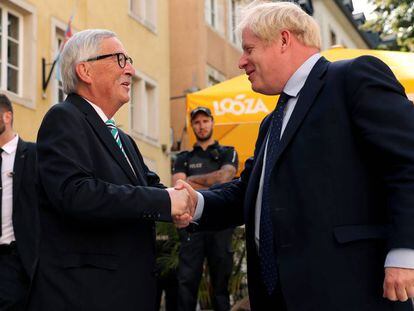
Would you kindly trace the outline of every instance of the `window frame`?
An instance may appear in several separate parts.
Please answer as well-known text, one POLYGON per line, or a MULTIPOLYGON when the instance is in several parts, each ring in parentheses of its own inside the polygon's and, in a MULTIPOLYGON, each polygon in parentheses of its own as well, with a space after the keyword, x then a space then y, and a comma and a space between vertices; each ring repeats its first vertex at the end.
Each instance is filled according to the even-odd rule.
POLYGON ((237 10, 240 10, 242 6, 242 0, 229 0, 227 1, 228 21, 228 41, 234 46, 240 50, 242 50, 241 41, 240 39, 235 32, 235 29, 238 23, 238 19, 236 18, 237 10), (233 13, 233 3, 238 3, 240 4, 236 4, 233 13))
MULTIPOLYGON (((0 91, 6 91, 20 97, 22 96, 23 74, 23 47, 24 43, 23 38, 23 33, 24 29, 23 22, 24 16, 20 13, 13 9, 8 7, 3 4, 0 4, 0 8, 2 16, 1 20, 2 24, 2 31, 0 39, 1 40, 2 50, 0 57, 1 74, 0 79, 0 91), (19 32, 17 41, 18 47, 18 58, 17 60, 18 64, 17 69, 18 73, 17 80, 17 92, 12 91, 8 89, 8 74, 7 70, 9 66, 7 58, 8 48, 8 39, 9 41, 7 22, 8 24, 8 14, 15 15, 18 19, 18 32, 19 32)), ((14 42, 15 39, 11 38, 14 42)), ((15 66, 11 67, 14 68, 15 66)))
MULTIPOLYGON (((37 12, 36 7, 32 4, 25 0, 8 0, 8 1, 0 3, 1 8, 16 13, 21 17, 21 27, 22 42, 20 54, 21 73, 20 78, 20 94, 15 93, 2 88, 1 84, 0 86, 1 92, 8 96, 10 100, 14 103, 33 110, 36 106, 36 100, 38 92, 38 66, 37 39, 38 33, 37 12)), ((45 98, 46 94, 43 94, 43 98, 45 98)))
MULTIPOLYGON (((51 45, 51 49, 50 56, 51 54, 50 63, 52 63, 56 59, 58 51, 57 40, 61 35, 58 34, 58 31, 63 33, 63 39, 64 41, 65 32, 68 24, 57 19, 52 17, 51 30, 52 28, 51 45)), ((51 96, 51 105, 57 104, 59 101, 59 93, 58 95, 59 87, 59 82, 56 77, 57 72, 59 64, 57 63, 55 66, 54 71, 52 77, 52 88, 53 96, 51 96)), ((65 92, 64 95, 68 95, 65 92)), ((73 32, 73 27, 72 30, 73 32)))
POLYGON ((160 114, 159 91, 159 86, 157 82, 138 70, 137 69, 132 81, 130 95, 129 117, 130 121, 130 132, 132 136, 158 147, 160 146, 160 124, 159 120, 160 114), (148 100, 146 88, 148 84, 153 90, 153 101, 154 105, 153 110, 154 117, 150 115, 150 104, 148 100), (136 113, 135 109, 138 109, 144 105, 144 112, 140 114, 146 116, 136 120, 134 114, 136 113), (135 122, 141 122, 145 125, 143 131, 134 126, 135 122), (137 88, 138 98, 135 99, 134 92, 134 88, 137 88), (150 129, 150 122, 154 124, 154 128, 150 129), (141 101, 141 106, 137 101, 141 101), (135 86, 136 82, 139 85, 135 86))
POLYGON ((206 66, 206 87, 212 86, 216 84, 220 83, 226 80, 226 78, 224 74, 215 68, 208 64, 206 66), (210 81, 213 80, 217 82, 213 84, 210 84, 210 81), (210 78, 211 76, 211 80, 210 78))
POLYGON ((128 14, 131 17, 155 34, 157 33, 158 14, 158 8, 156 0, 129 0, 128 14), (136 2, 139 9, 138 11, 142 11, 142 15, 132 10, 132 6, 134 1, 136 2), (148 12, 148 4, 151 4, 152 11, 150 15, 148 12))

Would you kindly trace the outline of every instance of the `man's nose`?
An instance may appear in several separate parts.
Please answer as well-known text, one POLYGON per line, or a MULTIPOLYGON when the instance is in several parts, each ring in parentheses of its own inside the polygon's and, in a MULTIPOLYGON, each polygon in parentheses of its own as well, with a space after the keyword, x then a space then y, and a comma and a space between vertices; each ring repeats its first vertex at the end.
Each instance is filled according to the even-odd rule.
POLYGON ((126 65, 124 69, 124 73, 128 75, 134 76, 135 74, 135 69, 131 63, 127 62, 126 61, 126 65))
POLYGON ((247 64, 247 57, 246 59, 245 55, 242 55, 239 60, 238 65, 239 69, 244 69, 244 68, 247 64))

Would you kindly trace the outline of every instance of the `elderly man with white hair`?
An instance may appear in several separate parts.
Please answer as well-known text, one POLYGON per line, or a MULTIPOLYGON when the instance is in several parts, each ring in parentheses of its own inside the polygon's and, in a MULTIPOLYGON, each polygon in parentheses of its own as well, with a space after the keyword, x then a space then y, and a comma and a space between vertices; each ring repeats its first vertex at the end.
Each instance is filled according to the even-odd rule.
POLYGON ((61 69, 65 93, 69 94, 65 101, 52 107, 44 118, 38 134, 38 150, 40 201, 41 243, 38 267, 33 286, 29 310, 89 310, 153 311, 155 307, 155 221, 189 221, 194 203, 186 190, 166 189, 160 182, 159 177, 148 169, 133 139, 116 126, 113 117, 120 107, 130 100, 129 93, 134 70, 131 59, 122 44, 113 32, 105 30, 85 30, 74 35, 66 44, 61 56, 61 69))

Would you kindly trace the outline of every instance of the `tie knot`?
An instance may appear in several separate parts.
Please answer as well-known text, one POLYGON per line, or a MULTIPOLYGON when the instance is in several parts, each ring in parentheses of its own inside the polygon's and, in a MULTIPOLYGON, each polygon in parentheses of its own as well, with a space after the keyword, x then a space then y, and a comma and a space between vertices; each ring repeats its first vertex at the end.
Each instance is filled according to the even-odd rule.
POLYGON ((107 126, 112 127, 116 127, 115 122, 113 119, 109 119, 105 122, 107 126))
POLYGON ((283 92, 280 95, 278 102, 279 104, 283 104, 287 103, 287 102, 291 97, 292 99, 292 96, 287 94, 283 92))

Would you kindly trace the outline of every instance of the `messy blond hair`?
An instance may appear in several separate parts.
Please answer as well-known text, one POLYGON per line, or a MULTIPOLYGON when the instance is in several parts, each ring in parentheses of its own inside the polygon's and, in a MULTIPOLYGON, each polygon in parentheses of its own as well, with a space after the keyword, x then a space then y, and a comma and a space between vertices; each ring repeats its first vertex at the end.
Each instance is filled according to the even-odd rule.
POLYGON ((260 39, 268 43, 272 42, 278 37, 280 30, 284 29, 288 30, 295 35, 299 42, 306 46, 313 47, 321 49, 321 37, 319 27, 315 20, 304 11, 296 4, 289 2, 273 2, 255 1, 244 8, 241 12, 241 19, 236 28, 236 32, 240 35, 244 28, 248 28, 260 39))

